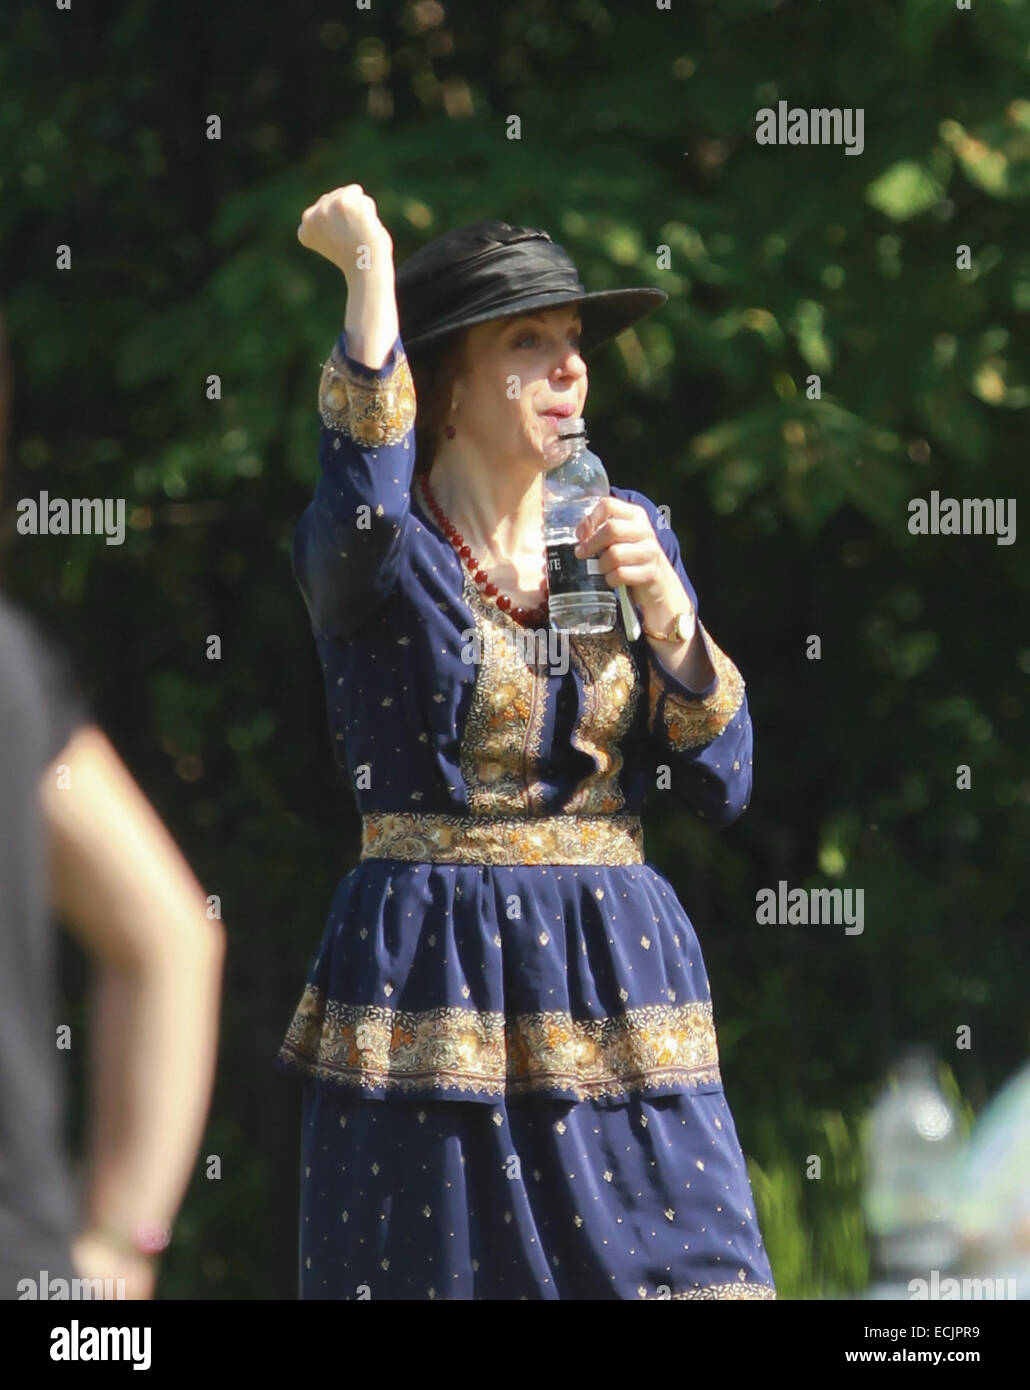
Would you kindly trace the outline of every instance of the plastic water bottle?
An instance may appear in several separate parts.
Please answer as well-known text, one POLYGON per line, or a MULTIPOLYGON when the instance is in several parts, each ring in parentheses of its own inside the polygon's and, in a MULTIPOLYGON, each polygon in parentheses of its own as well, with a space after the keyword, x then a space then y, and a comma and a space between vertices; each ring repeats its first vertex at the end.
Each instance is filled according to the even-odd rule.
POLYGON ((943 1277, 955 1263, 959 1245, 953 1221, 957 1161, 963 1146, 956 1113, 938 1085, 936 1057, 928 1047, 909 1048, 895 1067, 893 1082, 883 1089, 872 1110, 866 1144, 867 1183, 864 1195, 866 1222, 874 1241, 874 1267, 882 1282, 870 1296, 908 1298, 907 1281, 914 1277, 929 1279, 934 1269, 943 1277))
POLYGON ((616 595, 601 571, 598 557, 577 557, 573 552, 577 543, 576 526, 593 511, 599 499, 610 494, 609 480, 600 458, 588 448, 584 417, 572 417, 557 421, 557 438, 548 442, 544 455, 553 464, 543 477, 544 537, 547 560, 550 628, 581 634, 604 633, 614 628, 617 608, 616 595))

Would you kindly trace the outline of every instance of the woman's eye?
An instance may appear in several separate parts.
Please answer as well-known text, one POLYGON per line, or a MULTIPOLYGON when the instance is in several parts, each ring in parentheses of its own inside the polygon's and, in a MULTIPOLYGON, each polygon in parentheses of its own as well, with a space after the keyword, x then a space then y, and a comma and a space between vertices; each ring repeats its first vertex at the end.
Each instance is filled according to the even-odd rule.
MULTIPOLYGON (((515 346, 520 348, 525 343, 531 341, 537 341, 538 337, 537 333, 529 333, 516 341, 515 346)), ((577 333, 571 336, 573 342, 578 352, 582 342, 581 334, 577 333)))

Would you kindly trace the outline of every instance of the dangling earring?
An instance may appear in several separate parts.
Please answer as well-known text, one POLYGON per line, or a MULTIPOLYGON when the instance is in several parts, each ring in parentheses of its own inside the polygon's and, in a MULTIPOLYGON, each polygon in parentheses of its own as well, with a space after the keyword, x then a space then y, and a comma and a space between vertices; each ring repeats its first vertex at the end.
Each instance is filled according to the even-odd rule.
POLYGON ((454 439, 456 432, 455 427, 448 423, 445 427, 445 434, 448 439, 454 439))

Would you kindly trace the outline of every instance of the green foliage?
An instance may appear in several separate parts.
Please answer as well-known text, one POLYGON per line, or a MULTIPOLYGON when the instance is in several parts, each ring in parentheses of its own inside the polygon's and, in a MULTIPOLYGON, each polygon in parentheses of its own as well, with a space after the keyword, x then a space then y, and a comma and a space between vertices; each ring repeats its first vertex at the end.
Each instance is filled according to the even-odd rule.
POLYGON ((799 1148, 792 1153, 786 1146, 791 1134, 784 1116, 777 1125, 767 1124, 762 1148, 769 1156, 764 1166, 749 1160, 748 1168, 764 1241, 776 1277, 778 1297, 785 1299, 853 1298, 860 1295, 869 1283, 869 1253, 861 1205, 862 1151, 858 1132, 838 1110, 809 1114, 799 1148), (823 1165, 820 1177, 808 1176, 812 1157, 819 1158, 823 1165))
POLYGON ((401 258, 443 227, 488 214, 547 228, 572 253, 587 287, 660 284, 670 302, 591 360, 590 435, 612 474, 667 505, 708 626, 744 671, 756 730, 755 793, 743 821, 719 833, 654 799, 647 821, 648 858, 667 867, 706 951, 728 1085, 783 1294, 817 1298, 860 1286, 867 1266, 857 1213, 854 1125, 898 1044, 920 1036, 951 1056, 957 1026, 972 1026, 973 1050, 953 1055, 957 1078, 978 1109, 1027 1053, 1025 982, 1011 966, 1025 932, 1027 638, 1015 625, 1030 582, 1025 550, 984 537, 911 536, 907 502, 927 495, 1018 498, 1025 472, 1030 262, 1024 228, 1030 184, 1030 8, 1013 2, 957 10, 925 0, 805 9, 749 0, 661 10, 603 0, 391 5, 332 13, 314 5, 187 7, 135 0, 120 7, 20 8, 0 55, 0 236, 17 414, 3 495, 124 495, 130 522, 125 546, 11 536, 4 582, 66 642, 99 717, 210 891, 221 895, 230 943, 218 1089, 201 1153, 221 1155, 222 1181, 196 1176, 161 1284, 166 1297, 294 1296, 297 1097, 270 1069, 340 874, 357 859, 358 819, 332 767, 317 659, 289 566, 290 533, 316 479, 317 376, 344 316, 343 280, 295 241, 301 210, 327 188, 358 181, 374 196, 401 258), (865 888, 866 930, 756 926, 754 893, 778 880, 865 888), (755 111, 785 98, 793 106, 862 106, 865 151, 755 145, 755 111), (799 1153, 835 1154, 833 1180, 806 1184, 799 1153), (60 244, 72 246, 72 271, 53 269, 60 244), (222 637, 222 661, 205 659, 208 635, 222 637), (969 763, 973 789, 956 790, 956 767, 969 763), (522 140, 505 138, 509 115, 522 118, 522 140), (223 121, 220 141, 204 136, 212 112, 223 121))

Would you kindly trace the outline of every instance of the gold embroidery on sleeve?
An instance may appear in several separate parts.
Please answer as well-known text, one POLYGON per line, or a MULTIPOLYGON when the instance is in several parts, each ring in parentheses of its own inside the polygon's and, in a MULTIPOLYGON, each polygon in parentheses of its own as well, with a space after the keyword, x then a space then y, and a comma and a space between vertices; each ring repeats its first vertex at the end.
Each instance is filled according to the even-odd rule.
POLYGON ((383 379, 370 379, 355 372, 340 351, 338 344, 334 344, 330 357, 324 364, 319 389, 319 414, 325 427, 341 432, 362 446, 385 446, 402 442, 413 427, 416 415, 416 397, 408 359, 402 348, 392 370, 383 379))
POLYGON ((650 725, 654 732, 664 737, 674 750, 683 751, 709 743, 721 733, 740 708, 744 700, 745 683, 736 665, 717 644, 698 619, 698 629, 704 633, 718 680, 714 692, 702 699, 689 699, 672 690, 654 665, 650 665, 649 690, 650 725))

